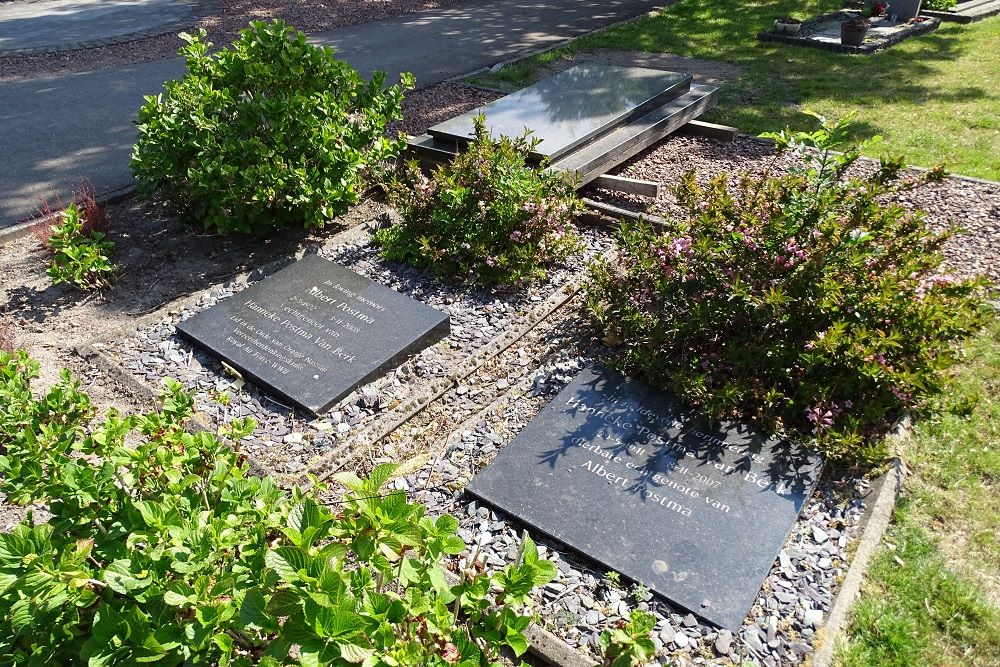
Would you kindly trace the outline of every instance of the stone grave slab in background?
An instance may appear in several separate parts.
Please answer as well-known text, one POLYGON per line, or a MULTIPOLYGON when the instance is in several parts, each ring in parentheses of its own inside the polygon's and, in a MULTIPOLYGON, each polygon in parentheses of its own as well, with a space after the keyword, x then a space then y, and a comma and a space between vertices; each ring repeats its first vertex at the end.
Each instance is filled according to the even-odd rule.
POLYGON ((261 281, 176 325, 179 334, 224 360, 263 389, 314 414, 323 413, 357 387, 372 380, 408 356, 446 337, 450 328, 448 315, 316 255, 308 255, 261 281))
POLYGON ((427 131, 434 138, 452 142, 468 142, 473 136, 473 117, 480 113, 486 114, 488 131, 495 137, 501 135, 520 136, 526 127, 532 129, 534 137, 541 140, 534 152, 534 157, 554 159, 609 129, 665 103, 689 90, 692 75, 635 67, 622 67, 600 63, 587 63, 569 69, 467 113, 435 125, 427 131))
POLYGON ((598 562, 646 585, 658 594, 720 626, 735 631, 741 625, 803 505, 817 483, 823 465, 817 455, 784 441, 764 438, 733 422, 712 430, 683 410, 672 394, 654 389, 598 364, 581 372, 467 486, 470 493, 598 562))
POLYGON ((889 3, 888 13, 894 22, 904 22, 909 21, 919 16, 922 0, 894 0, 889 3))

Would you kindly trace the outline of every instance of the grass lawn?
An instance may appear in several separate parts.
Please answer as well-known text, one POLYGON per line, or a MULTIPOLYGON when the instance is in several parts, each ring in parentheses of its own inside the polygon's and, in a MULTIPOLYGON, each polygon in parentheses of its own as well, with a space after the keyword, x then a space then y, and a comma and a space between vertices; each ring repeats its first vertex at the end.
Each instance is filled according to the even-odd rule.
POLYGON ((800 129, 811 127, 811 120, 799 113, 806 108, 834 117, 857 111, 855 132, 859 138, 879 134, 886 139, 878 152, 905 156, 909 163, 929 167, 942 163, 952 172, 1000 181, 1000 85, 1000 16, 966 26, 946 22, 936 31, 909 40, 873 56, 837 54, 799 46, 765 44, 754 37, 783 15, 805 18, 842 7, 840 0, 788 0, 730 3, 719 0, 681 0, 654 16, 581 39, 559 51, 547 53, 478 80, 487 85, 491 77, 523 86, 530 82, 539 64, 558 58, 567 52, 599 48, 648 51, 730 62, 740 66, 744 73, 725 87, 718 107, 704 119, 731 125, 754 134, 790 126, 800 129))
POLYGON ((995 321, 969 346, 968 359, 955 373, 955 388, 932 415, 916 424, 913 435, 899 442, 899 453, 911 468, 893 523, 869 571, 863 597, 854 610, 848 640, 838 656, 844 666, 974 665, 983 667, 1000 665, 1000 482, 1000 320, 995 321))

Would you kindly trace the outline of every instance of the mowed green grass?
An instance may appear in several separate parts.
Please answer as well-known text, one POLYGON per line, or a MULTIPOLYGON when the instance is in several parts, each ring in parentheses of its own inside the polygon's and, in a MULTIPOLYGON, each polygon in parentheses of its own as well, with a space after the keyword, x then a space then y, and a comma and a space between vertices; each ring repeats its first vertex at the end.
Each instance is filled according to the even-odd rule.
POLYGON ((1000 599, 1000 317, 967 347, 967 360, 955 370, 953 387, 928 416, 916 422, 913 435, 898 442, 899 453, 911 468, 894 521, 870 570, 862 598, 855 608, 847 640, 839 654, 840 663, 846 667, 965 665, 987 667, 1000 666, 1000 615, 995 602, 1000 599))
POLYGON ((904 155, 909 163, 927 167, 943 163, 950 172, 1000 181, 1000 16, 970 25, 944 24, 936 31, 910 39, 876 55, 835 54, 816 49, 759 42, 755 34, 770 27, 777 16, 788 15, 804 18, 841 8, 839 0, 724 2, 720 0, 681 0, 656 15, 578 40, 568 47, 524 61, 495 74, 476 77, 479 83, 499 82, 519 86, 529 83, 538 66, 572 51, 605 48, 679 54, 690 57, 724 61, 741 66, 743 74, 725 86, 719 105, 704 119, 738 127, 746 133, 757 134, 790 126, 799 129, 811 128, 811 120, 800 112, 806 108, 835 118, 855 111, 855 132, 858 139, 882 134, 885 142, 871 151, 875 155, 904 155))

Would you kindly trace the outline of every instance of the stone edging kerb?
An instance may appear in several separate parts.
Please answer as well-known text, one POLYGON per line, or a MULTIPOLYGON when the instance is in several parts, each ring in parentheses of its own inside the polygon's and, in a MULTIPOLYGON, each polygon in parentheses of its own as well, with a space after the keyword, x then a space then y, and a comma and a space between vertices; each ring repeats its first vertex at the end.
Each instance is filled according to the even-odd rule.
POLYGON ((826 631, 823 642, 818 646, 812 662, 813 667, 832 667, 839 639, 846 630, 852 608, 860 593, 862 583, 870 563, 891 520, 897 496, 901 489, 905 469, 899 458, 894 458, 888 471, 873 484, 874 503, 867 505, 858 540, 858 545, 846 576, 833 600, 833 604, 824 626, 826 631))

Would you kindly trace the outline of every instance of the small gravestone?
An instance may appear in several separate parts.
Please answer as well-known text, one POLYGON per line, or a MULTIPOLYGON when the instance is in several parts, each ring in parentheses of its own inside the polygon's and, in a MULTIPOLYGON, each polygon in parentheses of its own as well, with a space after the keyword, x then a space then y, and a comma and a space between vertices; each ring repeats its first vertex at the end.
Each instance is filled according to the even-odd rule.
POLYGON ((527 129, 531 129, 533 137, 541 140, 533 153, 533 157, 554 160, 609 129, 662 105, 689 91, 692 75, 637 67, 622 67, 600 63, 588 63, 571 68, 479 108, 431 127, 428 132, 434 139, 463 143, 474 138, 473 117, 485 113, 487 129, 494 138, 504 135, 519 136, 527 129))
POLYGON ((685 411, 673 396, 598 365, 584 370, 531 421, 467 487, 472 494, 721 627, 738 630, 803 505, 818 481, 822 463, 817 455, 782 440, 762 438, 739 424, 729 423, 711 429, 685 411))
POLYGON ((922 0, 893 0, 888 3, 889 7, 887 11, 890 18, 896 22, 901 23, 915 19, 919 15, 922 2, 922 0))
POLYGON ((322 414, 357 387, 372 380, 408 356, 444 338, 450 330, 449 316, 317 255, 309 255, 261 281, 176 325, 179 334, 224 360, 263 389, 315 414, 322 414))

